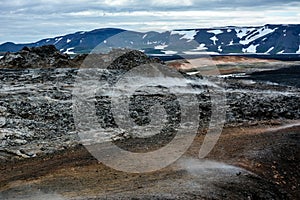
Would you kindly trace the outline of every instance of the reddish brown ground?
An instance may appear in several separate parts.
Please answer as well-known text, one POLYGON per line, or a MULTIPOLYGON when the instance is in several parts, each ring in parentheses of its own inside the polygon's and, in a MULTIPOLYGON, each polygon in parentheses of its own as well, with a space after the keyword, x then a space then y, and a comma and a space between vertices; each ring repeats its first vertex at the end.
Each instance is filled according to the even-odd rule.
POLYGON ((252 58, 240 56, 215 56, 217 57, 213 57, 212 59, 215 64, 219 64, 234 63, 257 63, 274 62, 277 60, 266 59, 252 58))
POLYGON ((216 56, 214 57, 207 57, 195 59, 190 59, 189 61, 185 60, 177 60, 168 62, 167 65, 178 70, 188 71, 198 69, 196 70, 201 70, 202 73, 207 72, 205 73, 212 74, 222 74, 241 73, 245 71, 245 67, 242 66, 251 65, 265 65, 271 63, 280 63, 280 61, 270 59, 266 59, 252 58, 240 56, 216 56), (215 66, 217 66, 219 71, 215 72, 214 73, 215 66))
MULTIPOLYGON (((111 194, 126 194, 133 198, 138 191, 148 187, 159 193, 169 189, 161 187, 156 188, 158 181, 175 180, 185 180, 189 177, 181 170, 176 170, 176 164, 168 167, 156 172, 144 174, 131 174, 117 171, 98 163, 85 149, 81 146, 78 148, 43 157, 20 161, 2 162, 0 165, 0 191, 5 192, 10 191, 15 192, 14 188, 21 188, 30 185, 39 189, 53 191, 66 197, 89 196, 101 196, 111 194)), ((229 127, 224 129, 222 134, 217 144, 211 153, 209 154, 208 159, 222 162, 240 167, 250 171, 274 185, 282 193, 286 193, 290 199, 300 199, 300 125, 288 127, 274 123, 268 124, 262 123, 257 125, 249 126, 229 127)), ((202 141, 204 136, 199 134, 196 138, 194 143, 184 157, 191 157, 196 158, 202 141)), ((227 190, 235 190, 228 185, 227 190)), ((244 188, 251 187, 244 184, 244 188)), ((181 184, 174 181, 174 184, 181 184)))

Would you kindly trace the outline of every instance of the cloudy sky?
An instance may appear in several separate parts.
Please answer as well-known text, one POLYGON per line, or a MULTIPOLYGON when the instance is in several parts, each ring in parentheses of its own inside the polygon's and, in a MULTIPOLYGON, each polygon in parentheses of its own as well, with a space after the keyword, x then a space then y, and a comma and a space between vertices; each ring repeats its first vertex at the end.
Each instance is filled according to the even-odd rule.
POLYGON ((151 30, 160 31, 183 28, 191 28, 214 27, 233 25, 244 26, 248 26, 268 24, 300 24, 300 0, 101 0, 0 0, 1 5, 0 10, 1 15, 0 20, 1 27, 0 32, 0 43, 11 41, 16 43, 37 41, 44 38, 56 36, 83 30, 90 30, 98 28, 111 27, 122 28, 130 30, 145 31, 151 30))

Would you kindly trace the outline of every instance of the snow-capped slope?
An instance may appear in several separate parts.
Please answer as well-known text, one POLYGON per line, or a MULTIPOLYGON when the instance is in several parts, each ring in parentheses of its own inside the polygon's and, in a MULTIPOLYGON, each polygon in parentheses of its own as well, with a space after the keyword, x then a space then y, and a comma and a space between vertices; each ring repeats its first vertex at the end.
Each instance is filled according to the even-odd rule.
POLYGON ((8 51, 15 52, 26 46, 30 47, 48 45, 53 44, 62 52, 71 54, 86 53, 90 52, 98 45, 102 43, 104 46, 114 48, 126 48, 139 49, 148 54, 164 54, 168 55, 175 54, 182 54, 186 53, 197 54, 208 52, 215 54, 247 53, 266 54, 274 55, 277 54, 300 54, 300 25, 266 25, 258 27, 231 27, 203 29, 174 30, 160 33, 153 31, 144 33, 111 28, 105 29, 99 29, 88 32, 79 32, 63 36, 41 40, 35 43, 25 44, 3 43, 0 47, 0 52, 4 52, 8 51))
POLYGON ((197 31, 195 30, 189 30, 187 31, 181 30, 177 31, 173 31, 172 30, 171 35, 179 35, 183 36, 179 39, 186 39, 190 41, 194 40, 194 38, 197 34, 197 31))
POLYGON ((251 31, 250 30, 250 34, 247 34, 245 35, 246 37, 242 37, 242 39, 244 38, 244 40, 242 40, 240 42, 241 44, 246 45, 250 43, 251 42, 255 41, 255 40, 265 36, 269 34, 274 32, 274 31, 279 28, 270 29, 269 27, 263 27, 257 30, 251 31))

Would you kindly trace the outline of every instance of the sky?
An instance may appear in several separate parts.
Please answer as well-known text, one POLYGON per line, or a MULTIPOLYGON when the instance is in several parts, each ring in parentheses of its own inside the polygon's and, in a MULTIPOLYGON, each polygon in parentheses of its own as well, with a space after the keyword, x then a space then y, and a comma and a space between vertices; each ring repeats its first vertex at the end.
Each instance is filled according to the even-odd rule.
POLYGON ((0 10, 1 15, 0 20, 1 27, 0 32, 0 43, 8 42, 23 43, 33 42, 43 39, 80 31, 87 31, 99 28, 104 28, 109 27, 146 32, 147 31, 163 31, 176 29, 197 28, 206 28, 228 26, 258 26, 266 24, 300 24, 300 0, 101 0, 0 0, 1 5, 0 10))

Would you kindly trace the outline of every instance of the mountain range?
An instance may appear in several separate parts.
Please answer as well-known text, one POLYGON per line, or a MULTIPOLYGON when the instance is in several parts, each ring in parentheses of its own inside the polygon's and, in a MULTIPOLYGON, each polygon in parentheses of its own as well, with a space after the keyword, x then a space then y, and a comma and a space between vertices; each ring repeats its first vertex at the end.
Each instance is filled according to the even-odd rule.
POLYGON ((206 53, 207 54, 264 54, 268 55, 289 54, 300 54, 300 24, 282 25, 268 25, 253 27, 236 27, 232 26, 217 28, 185 29, 161 32, 149 31, 151 32, 138 32, 112 28, 98 29, 91 31, 83 31, 52 38, 47 38, 33 43, 21 44, 17 44, 10 42, 5 43, 0 45, 0 52, 16 52, 20 50, 24 47, 36 47, 46 45, 55 45, 62 53, 73 54, 89 53, 96 47, 99 49, 126 48, 137 49, 142 51, 149 55, 162 55, 189 54, 189 55, 206 53))

